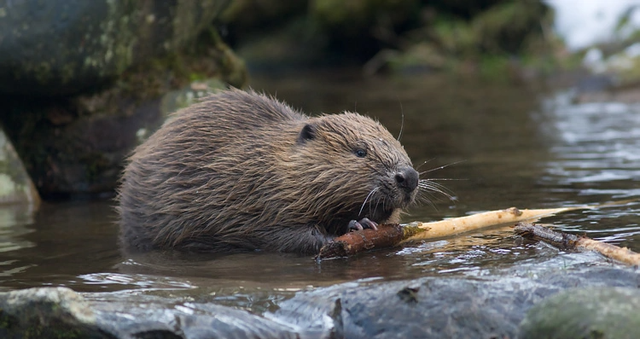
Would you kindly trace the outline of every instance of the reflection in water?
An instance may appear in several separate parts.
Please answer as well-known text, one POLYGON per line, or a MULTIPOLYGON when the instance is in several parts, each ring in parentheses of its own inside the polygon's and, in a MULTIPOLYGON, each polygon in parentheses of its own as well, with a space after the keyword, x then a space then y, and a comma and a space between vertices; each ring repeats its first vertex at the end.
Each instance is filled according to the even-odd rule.
POLYGON ((23 236, 34 231, 28 228, 29 224, 33 223, 34 207, 30 204, 16 204, 14 205, 0 205, 0 252, 5 252, 14 251, 23 248, 27 248, 35 245, 31 242, 24 239, 23 236))
MULTIPOLYGON (((527 88, 503 84, 490 84, 478 79, 451 79, 434 76, 420 78, 364 79, 344 73, 334 74, 326 73, 310 82, 307 75, 289 79, 257 79, 252 87, 272 93, 309 113, 336 112, 349 108, 377 118, 397 135, 404 118, 402 142, 416 165, 431 160, 419 169, 424 171, 450 165, 427 173, 427 177, 444 184, 456 198, 455 203, 445 199, 417 207, 404 216, 405 221, 430 220, 513 206, 524 208, 556 207, 566 205, 604 203, 626 197, 640 197, 640 107, 613 103, 573 105, 567 96, 539 103, 539 94, 527 88)), ((12 214, 0 207, 0 289, 11 289, 36 286, 69 286, 76 290, 108 293, 92 294, 93 298, 130 297, 140 293, 208 301, 255 310, 269 310, 298 291, 354 280, 406 279, 429 275, 483 278, 498 275, 526 275, 545 265, 562 269, 577 263, 610 264, 595 254, 564 253, 540 243, 527 243, 513 236, 509 228, 487 230, 453 238, 364 253, 350 258, 316 262, 312 258, 264 253, 248 253, 214 257, 181 255, 176 253, 156 253, 124 257, 117 246, 117 229, 111 201, 45 203, 37 214, 25 211, 12 214)), ((640 251, 640 203, 630 203, 624 206, 567 213, 547 220, 562 230, 583 233, 640 251)))
MULTIPOLYGON (((33 222, 34 207, 30 204, 4 205, 0 206, 0 253, 6 253, 28 248, 36 245, 23 237, 27 234, 34 231, 27 226, 33 222)), ((9 279, 13 276, 22 274, 35 265, 28 261, 17 259, 13 259, 0 255, 0 279, 9 279)))
MULTIPOLYGON (((628 104, 612 102, 590 103, 572 103, 573 93, 565 92, 545 101, 543 110, 537 113, 540 132, 548 141, 552 158, 544 164, 546 174, 540 177, 541 184, 548 186, 553 191, 573 196, 576 202, 590 203, 611 201, 640 197, 640 104, 628 104)), ((614 209, 606 209, 586 212, 574 221, 576 226, 567 229, 578 229, 597 239, 630 247, 640 251, 640 204, 636 202, 614 209)))
POLYGON ((597 188, 592 188, 582 194, 605 194, 620 198, 640 195, 640 188, 636 181, 640 179, 640 105, 633 105, 618 103, 597 103, 567 104, 568 94, 560 95, 555 101, 549 101, 544 113, 545 123, 539 124, 542 131, 554 141, 550 149, 555 159, 547 164, 549 177, 543 179, 552 180, 555 185, 588 184, 596 186, 599 182, 629 181, 628 184, 615 189, 608 185, 601 190, 597 188))
MULTIPOLYGON (((0 276, 0 288, 13 288, 39 286, 70 286, 81 290, 86 286, 77 275, 110 269, 119 259, 112 208, 110 202, 82 202, 53 204, 42 204, 37 212, 25 210, 15 222, 3 229, 9 232, 2 239, 7 239, 13 249, 0 253, 0 262, 5 263, 2 267, 5 276, 0 276), (21 247, 20 244, 29 244, 21 247)), ((3 206, 2 211, 9 207, 3 206)))

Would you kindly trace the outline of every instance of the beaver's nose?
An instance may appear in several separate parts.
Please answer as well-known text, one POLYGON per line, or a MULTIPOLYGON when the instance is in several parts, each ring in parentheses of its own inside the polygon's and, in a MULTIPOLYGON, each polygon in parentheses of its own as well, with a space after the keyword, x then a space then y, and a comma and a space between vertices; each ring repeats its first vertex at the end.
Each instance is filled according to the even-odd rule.
POLYGON ((398 171, 395 175, 395 179, 398 186, 399 187, 408 192, 413 192, 418 185, 419 179, 419 173, 411 167, 406 167, 398 170, 398 171))

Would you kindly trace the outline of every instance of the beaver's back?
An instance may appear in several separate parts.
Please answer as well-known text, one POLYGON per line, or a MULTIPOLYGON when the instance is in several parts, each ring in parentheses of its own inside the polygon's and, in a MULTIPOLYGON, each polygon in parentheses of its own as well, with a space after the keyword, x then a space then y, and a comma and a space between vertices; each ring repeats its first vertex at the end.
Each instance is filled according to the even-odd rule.
MULTIPOLYGON (((296 137, 298 127, 305 122, 306 117, 280 102, 253 92, 232 90, 220 93, 172 115, 166 124, 135 150, 124 173, 119 195, 119 207, 122 244, 128 250, 143 250, 166 247, 207 247, 197 235, 202 232, 209 232, 207 243, 217 243, 215 237, 234 237, 224 230, 226 224, 243 222, 241 215, 243 211, 232 208, 246 191, 259 184, 259 176, 273 166, 275 148, 285 148, 296 137), (247 172, 246 168, 254 168, 258 173, 247 172), (211 232, 216 223, 220 232, 211 232)), ((246 247, 246 239, 236 239, 230 238, 223 243, 246 247)))

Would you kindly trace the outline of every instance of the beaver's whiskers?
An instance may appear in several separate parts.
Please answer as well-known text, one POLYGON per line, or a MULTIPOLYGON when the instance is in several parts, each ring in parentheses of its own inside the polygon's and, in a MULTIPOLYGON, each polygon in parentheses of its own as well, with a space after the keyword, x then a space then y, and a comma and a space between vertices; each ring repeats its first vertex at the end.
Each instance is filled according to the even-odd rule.
POLYGON ((443 195, 452 202, 456 200, 452 191, 440 183, 436 182, 436 180, 450 180, 448 179, 420 179, 418 185, 418 186, 422 193, 429 193, 434 192, 443 195))
MULTIPOLYGON (((460 180, 458 179, 436 178, 430 178, 428 179, 420 179, 418 185, 418 195, 417 199, 419 202, 428 204, 437 210, 437 208, 434 202, 440 200, 441 196, 447 197, 445 198, 454 203, 457 199, 452 191, 436 181, 455 180, 460 180)), ((419 172, 420 176, 432 172, 443 169, 450 166, 462 162, 460 161, 447 164, 419 172)), ((426 161, 417 168, 419 168, 434 159, 431 159, 426 161)))
POLYGON ((359 211, 358 216, 360 216, 366 204, 370 198, 375 192, 379 190, 379 187, 376 187, 372 190, 371 190, 365 199, 359 211))

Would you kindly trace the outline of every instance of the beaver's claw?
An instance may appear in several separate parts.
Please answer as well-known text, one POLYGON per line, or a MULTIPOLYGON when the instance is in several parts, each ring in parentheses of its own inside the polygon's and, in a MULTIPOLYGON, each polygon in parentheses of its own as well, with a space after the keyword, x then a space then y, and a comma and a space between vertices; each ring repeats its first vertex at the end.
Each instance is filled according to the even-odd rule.
POLYGON ((366 229, 370 229, 377 230, 377 223, 367 218, 364 218, 360 220, 351 220, 348 225, 349 232, 350 231, 356 231, 366 229))

